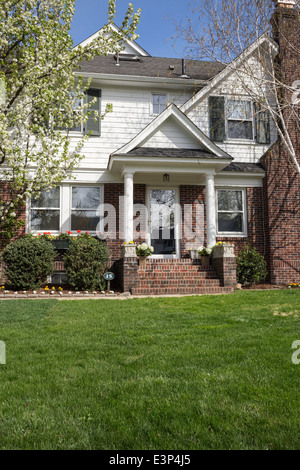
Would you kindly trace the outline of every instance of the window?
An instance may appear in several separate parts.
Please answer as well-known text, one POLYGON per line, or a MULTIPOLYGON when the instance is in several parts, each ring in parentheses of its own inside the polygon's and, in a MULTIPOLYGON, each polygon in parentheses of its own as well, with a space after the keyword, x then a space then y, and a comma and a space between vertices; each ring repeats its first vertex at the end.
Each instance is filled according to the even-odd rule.
POLYGON ((231 190, 223 189, 221 190, 217 190, 217 230, 219 235, 226 234, 245 235, 245 195, 244 190, 231 190))
MULTIPOLYGON (((70 127, 69 131, 74 132, 80 132, 82 133, 84 129, 83 128, 83 123, 81 122, 79 123, 78 123, 71 128, 70 127)), ((74 103, 74 110, 73 114, 75 120, 77 112, 77 109, 81 106, 83 105, 82 100, 78 99, 76 99, 74 103)))
POLYGON ((92 187, 72 186, 72 198, 71 221, 71 230, 77 230, 96 231, 100 220, 100 187, 92 187))
POLYGON ((103 191, 101 186, 85 185, 76 185, 62 184, 61 186, 49 191, 44 191, 36 198, 31 200, 30 214, 28 230, 35 233, 47 231, 48 232, 60 232, 73 231, 75 234, 78 230, 92 232, 101 231, 100 223, 102 220, 101 215, 102 213, 103 191))
POLYGON ((57 187, 51 190, 44 191, 36 198, 32 199, 31 204, 31 231, 58 231, 60 227, 60 189, 61 188, 57 187))
POLYGON ((162 111, 166 109, 167 99, 166 94, 152 94, 152 113, 157 115, 161 113, 162 111))
POLYGON ((227 139, 236 139, 253 140, 253 117, 252 102, 244 100, 237 100, 227 99, 226 107, 227 127, 227 139))
MULTIPOLYGON (((85 93, 85 100, 89 105, 88 112, 89 115, 87 121, 84 123, 77 123, 74 127, 67 129, 71 132, 77 132, 87 134, 94 136, 100 136, 101 132, 101 120, 100 116, 101 112, 101 90, 97 89, 88 89, 85 93), (96 101, 92 104, 90 104, 92 101, 96 101)), ((73 115, 76 116, 77 109, 83 104, 83 100, 75 100, 74 105, 74 110, 73 115)), ((68 130, 65 128, 61 128, 57 126, 55 128, 58 130, 68 130)))
POLYGON ((270 144, 270 115, 267 110, 263 110, 259 104, 245 99, 241 100, 234 99, 221 96, 209 96, 210 139, 216 142, 223 142, 227 140, 242 140, 255 141, 261 144, 270 144))

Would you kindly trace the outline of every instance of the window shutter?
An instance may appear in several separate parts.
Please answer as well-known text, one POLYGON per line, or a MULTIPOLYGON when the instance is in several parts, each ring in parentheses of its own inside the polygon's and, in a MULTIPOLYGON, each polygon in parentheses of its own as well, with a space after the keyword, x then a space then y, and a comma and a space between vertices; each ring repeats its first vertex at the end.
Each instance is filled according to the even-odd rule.
POLYGON ((94 111, 97 111, 100 115, 101 111, 101 90, 97 89, 90 89, 86 91, 86 102, 89 103, 96 98, 95 103, 89 106, 88 112, 90 112, 88 119, 84 126, 85 135, 91 133, 92 136, 100 136, 101 130, 101 121, 100 116, 95 120, 94 111))
POLYGON ((255 109, 256 138, 256 142, 262 144, 270 144, 270 115, 268 111, 267 110, 263 110, 260 104, 258 103, 254 103, 255 109))
POLYGON ((209 96, 209 104, 210 126, 210 137, 212 141, 221 142, 225 141, 225 98, 217 96, 209 96))

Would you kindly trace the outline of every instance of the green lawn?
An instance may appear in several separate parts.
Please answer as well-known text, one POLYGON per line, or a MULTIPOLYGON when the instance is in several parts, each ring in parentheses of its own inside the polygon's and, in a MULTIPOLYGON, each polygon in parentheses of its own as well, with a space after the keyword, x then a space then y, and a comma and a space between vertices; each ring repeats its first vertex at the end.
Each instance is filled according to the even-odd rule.
POLYGON ((0 340, 5 341, 7 350, 7 364, 0 367, 0 449, 157 449, 180 450, 203 449, 299 449, 300 365, 294 365, 291 360, 293 341, 300 339, 300 291, 286 291, 240 292, 230 295, 197 297, 114 300, 78 300, 74 301, 42 300, 9 300, 0 302, 0 340))

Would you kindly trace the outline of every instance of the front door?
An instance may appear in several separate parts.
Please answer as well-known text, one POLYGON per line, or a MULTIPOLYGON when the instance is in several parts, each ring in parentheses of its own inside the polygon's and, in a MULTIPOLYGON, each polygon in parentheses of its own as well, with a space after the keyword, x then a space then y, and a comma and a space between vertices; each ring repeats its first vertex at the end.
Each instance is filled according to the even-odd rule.
POLYGON ((176 189, 161 189, 149 188, 149 207, 150 211, 149 230, 149 242, 154 248, 154 257, 172 258, 179 257, 179 249, 177 224, 176 195, 176 189))

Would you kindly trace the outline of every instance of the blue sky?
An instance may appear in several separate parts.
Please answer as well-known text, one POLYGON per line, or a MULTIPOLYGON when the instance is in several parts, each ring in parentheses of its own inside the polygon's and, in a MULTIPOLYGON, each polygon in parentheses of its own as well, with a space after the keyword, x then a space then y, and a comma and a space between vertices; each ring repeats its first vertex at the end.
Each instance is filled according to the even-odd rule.
MULTIPOLYGON (((142 12, 141 19, 138 30, 140 37, 137 41, 143 48, 153 56, 182 58, 186 55, 184 51, 185 44, 177 40, 174 47, 174 42, 171 38, 175 31, 174 20, 180 21, 188 15, 188 0, 131 0, 135 8, 141 8, 142 12)), ((107 15, 106 16, 108 0, 76 0, 76 9, 71 30, 71 34, 75 45, 95 32, 99 29, 106 23, 107 15)), ((117 0, 117 16, 115 22, 118 26, 121 24, 123 18, 130 0, 117 0)))

